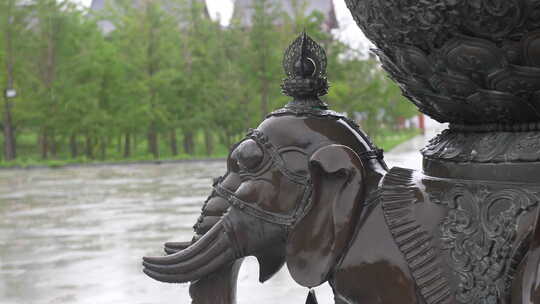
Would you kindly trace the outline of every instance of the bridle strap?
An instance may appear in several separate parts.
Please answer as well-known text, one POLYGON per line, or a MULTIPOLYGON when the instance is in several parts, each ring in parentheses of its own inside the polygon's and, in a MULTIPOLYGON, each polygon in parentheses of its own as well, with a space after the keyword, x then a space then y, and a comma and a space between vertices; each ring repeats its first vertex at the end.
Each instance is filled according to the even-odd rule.
POLYGON ((294 225, 310 208, 311 195, 312 191, 312 184, 309 176, 305 176, 294 172, 288 169, 277 148, 270 142, 268 137, 261 131, 256 129, 250 129, 246 137, 255 141, 264 151, 269 157, 272 163, 288 180, 304 187, 301 200, 292 214, 286 215, 265 210, 256 204, 247 202, 237 197, 235 193, 222 186, 220 182, 214 184, 214 189, 216 193, 227 201, 235 208, 244 213, 260 219, 267 222, 283 226, 290 227, 294 225))
POLYGON ((306 186, 309 182, 309 177, 295 173, 288 169, 283 159, 279 153, 277 148, 270 142, 268 138, 264 133, 259 130, 255 129, 250 129, 247 135, 248 138, 253 140, 259 144, 269 155, 274 165, 278 168, 280 172, 290 180, 295 183, 306 186))
POLYGON ((217 194, 226 200, 235 208, 242 212, 260 219, 265 221, 271 223, 284 226, 292 226, 296 221, 296 214, 290 215, 283 215, 278 213, 267 211, 252 203, 248 203, 237 197, 234 193, 219 184, 214 187, 217 194))
MULTIPOLYGON (((288 227, 292 227, 297 221, 305 216, 311 208, 311 198, 313 190, 313 186, 309 175, 307 176, 296 173, 288 169, 277 148, 270 142, 268 137, 261 131, 256 129, 250 129, 246 139, 252 139, 264 150, 265 154, 268 154, 271 162, 286 178, 304 188, 301 200, 292 214, 286 215, 265 210, 255 203, 250 203, 238 198, 234 192, 226 188, 221 185, 221 180, 214 184, 214 190, 217 195, 225 199, 231 206, 244 213, 270 223, 288 227)), ((381 158, 382 154, 382 150, 363 152, 361 158, 367 159, 381 158)))

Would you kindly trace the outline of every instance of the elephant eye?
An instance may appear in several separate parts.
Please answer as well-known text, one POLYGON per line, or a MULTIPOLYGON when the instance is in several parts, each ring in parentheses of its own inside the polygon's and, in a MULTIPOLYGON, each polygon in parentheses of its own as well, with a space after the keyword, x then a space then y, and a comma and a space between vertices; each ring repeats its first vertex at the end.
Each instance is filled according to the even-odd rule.
POLYGON ((232 158, 236 160, 240 168, 245 170, 252 171, 258 168, 261 164, 264 158, 264 154, 262 150, 257 143, 253 140, 250 139, 243 142, 234 150, 232 154, 232 158))

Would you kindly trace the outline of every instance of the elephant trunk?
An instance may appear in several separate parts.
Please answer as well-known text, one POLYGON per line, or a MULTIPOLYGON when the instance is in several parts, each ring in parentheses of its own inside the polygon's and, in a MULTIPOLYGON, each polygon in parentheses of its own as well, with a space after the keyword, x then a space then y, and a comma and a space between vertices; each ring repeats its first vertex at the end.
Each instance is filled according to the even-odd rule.
POLYGON ((185 249, 173 254, 162 257, 143 257, 144 272, 149 276, 161 282, 174 283, 182 283, 199 280, 216 271, 222 267, 235 261, 238 256, 235 252, 231 242, 221 221, 220 221, 202 237, 193 244, 185 249))
MULTIPOLYGON (((229 204, 226 200, 219 196, 217 196, 215 191, 212 191, 211 195, 206 200, 202 208, 201 213, 194 226, 193 226, 195 234, 190 242, 169 242, 165 243, 164 248, 165 253, 170 254, 168 255, 174 254, 187 248, 193 244, 203 236, 220 221, 223 216, 229 209, 229 204)), ((213 188, 223 181, 230 189, 236 189, 240 182, 240 181, 237 175, 228 173, 225 177, 215 178, 213 181, 213 188)))

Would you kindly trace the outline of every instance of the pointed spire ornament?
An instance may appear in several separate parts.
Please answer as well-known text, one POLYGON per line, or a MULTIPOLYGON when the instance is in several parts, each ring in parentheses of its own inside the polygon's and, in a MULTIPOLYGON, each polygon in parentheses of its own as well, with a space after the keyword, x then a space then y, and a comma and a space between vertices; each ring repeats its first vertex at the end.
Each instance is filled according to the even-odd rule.
POLYGON ((311 289, 310 290, 307 297, 305 304, 318 304, 318 302, 316 298, 315 291, 311 289))
POLYGON ((326 104, 319 99, 319 97, 327 94, 329 88, 326 71, 327 63, 327 58, 325 50, 304 31, 286 50, 283 59, 283 67, 286 74, 287 78, 283 80, 282 90, 285 95, 295 98, 287 107, 296 107, 327 108, 326 104))

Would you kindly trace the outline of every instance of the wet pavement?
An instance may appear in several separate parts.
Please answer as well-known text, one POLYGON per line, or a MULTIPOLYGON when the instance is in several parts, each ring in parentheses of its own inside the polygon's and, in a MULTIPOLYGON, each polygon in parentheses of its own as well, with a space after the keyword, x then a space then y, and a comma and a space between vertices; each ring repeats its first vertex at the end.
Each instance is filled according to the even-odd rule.
MULTIPOLYGON (((192 233, 192 225, 198 216, 201 205, 210 190, 211 178, 222 174, 225 170, 224 161, 211 161, 156 165, 141 165, 74 167, 56 169, 0 170, 0 304, 52 304, 63 303, 98 304, 143 304, 190 303, 187 285, 172 285, 156 282, 141 273, 140 259, 144 255, 159 255, 164 241, 190 240, 192 233)), ((262 285, 258 283, 258 266, 255 258, 248 258, 241 269, 238 290, 238 303, 274 304, 279 303, 304 303, 307 290, 296 284, 288 275, 286 267, 268 282, 262 285)), ((421 160, 418 151, 424 144, 424 137, 419 137, 386 154, 388 165, 420 168, 421 160)), ((320 304, 334 303, 329 286, 323 286, 317 289, 320 304)))

